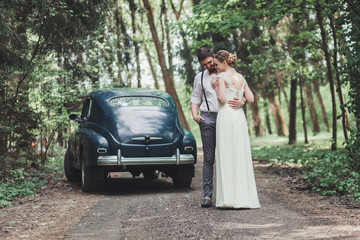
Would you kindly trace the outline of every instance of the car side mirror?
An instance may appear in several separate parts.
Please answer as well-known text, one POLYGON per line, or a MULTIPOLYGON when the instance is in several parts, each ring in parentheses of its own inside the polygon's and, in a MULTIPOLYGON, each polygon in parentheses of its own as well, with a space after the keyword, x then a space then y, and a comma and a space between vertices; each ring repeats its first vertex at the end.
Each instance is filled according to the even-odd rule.
POLYGON ((72 113, 69 115, 69 119, 74 121, 78 122, 79 118, 78 120, 78 116, 79 115, 72 113))

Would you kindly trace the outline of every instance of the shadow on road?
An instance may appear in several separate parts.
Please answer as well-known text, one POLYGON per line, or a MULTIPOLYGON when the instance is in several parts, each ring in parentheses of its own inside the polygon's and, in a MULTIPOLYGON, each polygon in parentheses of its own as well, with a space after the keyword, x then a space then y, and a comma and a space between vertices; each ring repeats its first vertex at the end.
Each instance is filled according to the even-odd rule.
MULTIPOLYGON (((162 178, 160 175, 159 178, 155 180, 149 180, 142 177, 142 176, 134 178, 130 176, 118 176, 114 178, 108 179, 100 183, 99 190, 95 192, 89 192, 83 194, 99 195, 114 196, 118 196, 144 194, 169 193, 186 193, 194 191, 193 187, 185 188, 178 188, 174 187, 171 178, 162 178)), ((76 186, 80 190, 81 187, 79 182, 76 186)))

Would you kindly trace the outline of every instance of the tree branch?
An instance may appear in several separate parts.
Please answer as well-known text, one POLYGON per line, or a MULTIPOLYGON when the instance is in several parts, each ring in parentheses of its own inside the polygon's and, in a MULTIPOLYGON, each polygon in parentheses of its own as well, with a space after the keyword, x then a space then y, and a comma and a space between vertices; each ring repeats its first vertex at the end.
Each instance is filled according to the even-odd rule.
MULTIPOLYGON (((20 87, 22 83, 26 78, 29 74, 29 70, 28 70, 19 81, 17 85, 17 86, 14 99, 13 104, 12 112, 9 113, 9 125, 11 125, 12 118, 14 109, 15 109, 15 104, 16 104, 20 89, 20 87)), ((31 64, 35 57, 38 52, 40 44, 40 42, 44 25, 44 17, 42 20, 42 23, 40 27, 38 40, 35 46, 35 48, 33 52, 32 56, 29 62, 29 64, 31 64)))

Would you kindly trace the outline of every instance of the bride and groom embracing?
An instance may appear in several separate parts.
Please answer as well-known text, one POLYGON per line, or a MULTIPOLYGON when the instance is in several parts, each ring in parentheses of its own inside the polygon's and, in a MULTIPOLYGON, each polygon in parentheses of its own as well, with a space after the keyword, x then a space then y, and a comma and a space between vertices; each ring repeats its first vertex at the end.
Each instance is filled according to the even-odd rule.
POLYGON ((252 162, 251 150, 247 124, 245 115, 242 109, 247 102, 252 103, 254 100, 254 96, 242 75, 236 72, 233 68, 237 61, 236 55, 222 49, 214 54, 209 48, 204 47, 198 50, 197 55, 199 61, 205 69, 205 70, 195 75, 193 93, 191 99, 191 110, 194 121, 199 124, 203 146, 204 159, 203 168, 203 192, 204 196, 201 207, 212 207, 213 181, 213 172, 214 160, 216 157, 216 207, 221 208, 259 208, 260 206, 258 198, 252 162))

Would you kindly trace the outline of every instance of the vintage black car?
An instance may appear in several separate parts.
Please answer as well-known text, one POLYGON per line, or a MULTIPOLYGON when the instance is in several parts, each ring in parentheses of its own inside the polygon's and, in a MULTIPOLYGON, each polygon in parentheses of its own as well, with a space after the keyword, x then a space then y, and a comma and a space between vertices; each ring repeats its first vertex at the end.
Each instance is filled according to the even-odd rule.
POLYGON ((85 99, 80 117, 75 114, 70 114, 69 118, 79 123, 79 128, 70 135, 67 150, 64 161, 65 174, 68 181, 81 181, 82 191, 94 191, 98 189, 100 181, 107 179, 110 172, 129 171, 134 177, 142 174, 147 179, 156 179, 161 171, 163 176, 171 176, 175 187, 190 187, 194 173, 194 165, 197 160, 197 151, 195 138, 189 130, 184 129, 179 119, 175 102, 169 94, 158 90, 127 88, 118 89, 97 90, 90 93, 85 99))

